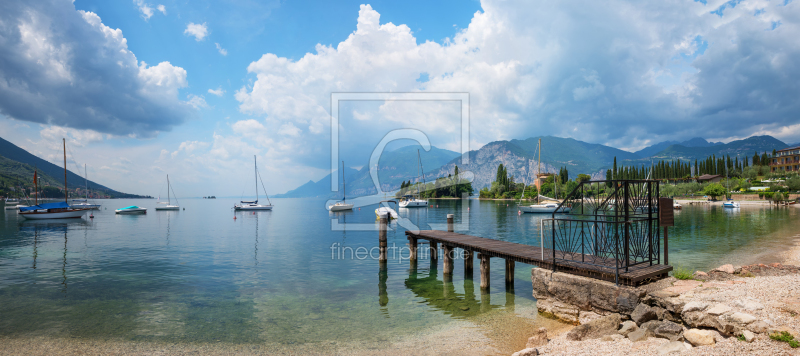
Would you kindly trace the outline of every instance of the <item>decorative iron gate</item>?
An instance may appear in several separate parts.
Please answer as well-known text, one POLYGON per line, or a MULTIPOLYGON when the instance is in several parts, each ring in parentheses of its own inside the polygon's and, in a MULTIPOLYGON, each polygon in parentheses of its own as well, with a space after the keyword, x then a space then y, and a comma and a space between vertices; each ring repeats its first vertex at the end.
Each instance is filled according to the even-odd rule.
POLYGON ((558 265, 577 267, 583 265, 592 270, 612 270, 618 284, 620 273, 628 272, 633 266, 660 264, 660 231, 658 222, 659 182, 652 180, 605 180, 581 182, 558 207, 557 212, 568 205, 572 208, 569 214, 553 213, 552 218, 543 220, 542 225, 543 247, 552 249, 553 268, 554 272, 558 265), (546 235, 544 231, 549 227, 551 231, 546 235), (544 240, 544 236, 549 236, 549 241, 544 240))

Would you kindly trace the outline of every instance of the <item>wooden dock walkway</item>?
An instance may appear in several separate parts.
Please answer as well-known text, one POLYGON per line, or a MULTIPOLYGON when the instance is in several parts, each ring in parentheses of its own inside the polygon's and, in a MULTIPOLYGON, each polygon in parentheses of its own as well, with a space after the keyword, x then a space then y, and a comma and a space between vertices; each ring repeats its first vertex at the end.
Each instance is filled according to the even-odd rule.
POLYGON ((592 255, 568 254, 556 250, 556 260, 554 265, 553 256, 553 250, 540 247, 461 234, 453 232, 430 230, 417 231, 406 231, 411 249, 412 259, 416 259, 418 240, 426 240, 430 243, 431 255, 434 260, 438 256, 437 245, 441 243, 444 254, 444 269, 445 275, 452 274, 453 262, 452 248, 462 248, 465 253, 465 272, 471 273, 472 269, 473 253, 478 252, 481 263, 481 288, 489 288, 489 257, 502 258, 506 260, 506 283, 513 282, 514 262, 520 262, 537 266, 541 268, 554 269, 555 264, 555 271, 584 276, 618 283, 622 285, 635 286, 654 280, 666 277, 673 268, 668 265, 654 264, 641 264, 629 267, 627 273, 623 267, 619 272, 619 280, 617 281, 615 264, 617 260, 609 259, 603 260, 592 255))

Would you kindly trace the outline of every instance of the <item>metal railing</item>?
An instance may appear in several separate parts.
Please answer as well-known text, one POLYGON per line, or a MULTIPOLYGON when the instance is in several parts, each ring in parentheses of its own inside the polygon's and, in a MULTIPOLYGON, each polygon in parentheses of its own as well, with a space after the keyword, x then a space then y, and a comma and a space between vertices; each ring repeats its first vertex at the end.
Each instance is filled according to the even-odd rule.
POLYGON ((658 212, 659 184, 654 180, 604 180, 582 182, 558 205, 557 212, 567 206, 571 208, 570 214, 553 213, 551 219, 543 219, 541 225, 542 247, 551 249, 554 272, 559 262, 572 265, 579 264, 598 267, 602 270, 613 269, 618 284, 620 272, 628 272, 631 267, 643 264, 660 264, 660 232, 658 221, 658 212), (548 227, 550 233, 544 233, 548 227))

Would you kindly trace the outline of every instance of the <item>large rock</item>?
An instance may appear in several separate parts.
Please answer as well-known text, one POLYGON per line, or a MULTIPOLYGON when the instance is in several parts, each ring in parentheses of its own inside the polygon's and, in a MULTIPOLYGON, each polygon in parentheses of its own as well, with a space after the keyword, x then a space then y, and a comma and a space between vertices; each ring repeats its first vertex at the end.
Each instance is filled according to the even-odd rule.
POLYGON ((779 306, 780 309, 788 313, 795 315, 800 315, 800 298, 787 298, 782 301, 779 306))
POLYGON ((735 270, 734 266, 730 264, 725 264, 727 265, 723 265, 711 271, 725 272, 724 273, 732 274, 736 271, 735 270))
POLYGON ((585 324, 591 321, 599 318, 603 316, 602 315, 589 311, 580 311, 579 314, 579 323, 581 324, 585 324))
POLYGON ((751 342, 755 339, 755 335, 754 333, 747 330, 746 330, 742 332, 742 336, 746 342, 750 343, 751 342))
POLYGON ((647 305, 643 304, 638 304, 631 315, 631 319, 638 325, 642 324, 649 321, 658 319, 656 312, 652 308, 647 305))
POLYGON ((680 325, 673 322, 667 321, 661 321, 658 327, 654 331, 654 336, 668 339, 671 341, 675 341, 682 340, 683 329, 680 325))
POLYGON ((613 342, 618 341, 624 338, 625 337, 619 334, 612 334, 610 335, 606 335, 600 338, 602 340, 600 341, 609 342, 613 342))
POLYGON ((540 355, 538 349, 534 348, 528 348, 521 350, 511 355, 514 356, 536 356, 540 355))
POLYGON ((697 271, 693 273, 692 278, 692 279, 697 280, 704 281, 708 280, 709 277, 708 274, 702 271, 697 271))
POLYGON ((528 339, 526 346, 526 348, 534 348, 548 344, 547 332, 547 328, 542 327, 537 330, 535 334, 528 339))
POLYGON ((632 321, 627 321, 623 322, 621 327, 618 332, 621 335, 626 336, 630 333, 639 329, 636 323, 632 321))
POLYGON ((576 325, 579 324, 579 315, 580 311, 577 307, 557 301, 546 299, 537 299, 537 308, 540 313, 568 323, 576 325))
POLYGON ((627 336, 632 342, 646 341, 648 337, 646 330, 644 329, 639 328, 634 331, 630 332, 627 336))
POLYGON ((687 312, 682 314, 682 318, 684 323, 689 326, 695 328, 701 327, 717 329, 719 330, 721 327, 721 323, 717 317, 700 311, 695 311, 691 312, 687 312))
POLYGON ((715 344, 715 340, 714 333, 709 330, 689 329, 683 333, 684 338, 690 343, 694 346, 702 346, 711 345, 715 344))
POLYGON ((764 308, 764 305, 756 301, 752 300, 740 300, 736 302, 736 306, 742 309, 753 311, 760 310, 764 308))
POLYGON ((769 326, 766 322, 759 320, 758 320, 747 325, 746 329, 755 333, 766 333, 769 328, 769 326))
POLYGON ((693 301, 684 305, 682 312, 683 313, 695 311, 703 311, 708 307, 708 303, 706 303, 698 301, 693 301))
POLYGON ((711 315, 716 316, 722 315, 731 311, 733 309, 732 308, 726 305, 722 304, 716 304, 711 308, 706 311, 706 313, 711 315))
POLYGON ((580 341, 588 339, 593 339, 616 333, 621 321, 621 316, 618 314, 612 314, 592 321, 586 324, 580 325, 572 329, 566 336, 567 340, 580 341))
POLYGON ((656 350, 659 355, 664 355, 681 353, 689 350, 686 347, 683 342, 677 341, 672 341, 663 344, 659 346, 656 350))
POLYGON ((757 320, 756 317, 753 316, 749 314, 738 312, 737 312, 730 315, 729 320, 733 321, 740 324, 745 325, 753 322, 757 320))

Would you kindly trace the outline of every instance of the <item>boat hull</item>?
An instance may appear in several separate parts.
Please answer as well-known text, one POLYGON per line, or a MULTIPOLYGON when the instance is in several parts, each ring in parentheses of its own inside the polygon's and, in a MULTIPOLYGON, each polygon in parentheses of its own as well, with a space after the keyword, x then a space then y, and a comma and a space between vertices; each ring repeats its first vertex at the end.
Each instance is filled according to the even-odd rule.
MULTIPOLYGON (((519 210, 524 213, 552 213, 556 212, 557 207, 545 206, 540 206, 532 205, 530 206, 519 206, 519 210)), ((570 213, 570 207, 563 207, 560 209, 558 209, 558 213, 570 213)))
POLYGON ((352 210, 354 206, 353 204, 336 204, 338 205, 333 205, 329 207, 329 210, 333 212, 339 211, 343 211, 352 210))
POLYGON ((158 211, 176 211, 180 210, 180 207, 178 206, 165 206, 161 207, 156 207, 155 210, 158 211))
POLYGON ((25 219, 34 220, 57 219, 66 219, 81 218, 89 209, 76 209, 72 210, 51 212, 41 212, 35 211, 23 212, 19 212, 19 215, 23 216, 25 219))
POLYGON ((429 206, 428 205, 428 201, 424 200, 405 200, 407 201, 402 201, 399 203, 399 207, 404 208, 425 207, 429 206))
POLYGON ((146 214, 146 209, 130 209, 126 210, 116 210, 115 212, 116 214, 125 215, 141 215, 146 214))
POLYGON ((241 211, 261 211, 272 210, 273 206, 269 205, 260 205, 256 206, 234 206, 234 210, 241 211))
POLYGON ((76 204, 70 206, 71 208, 80 209, 88 209, 99 210, 101 206, 100 204, 76 204))
POLYGON ((399 218, 397 213, 394 209, 385 207, 380 207, 382 208, 375 209, 376 219, 380 219, 381 215, 385 215, 389 217, 389 219, 395 219, 399 218))

